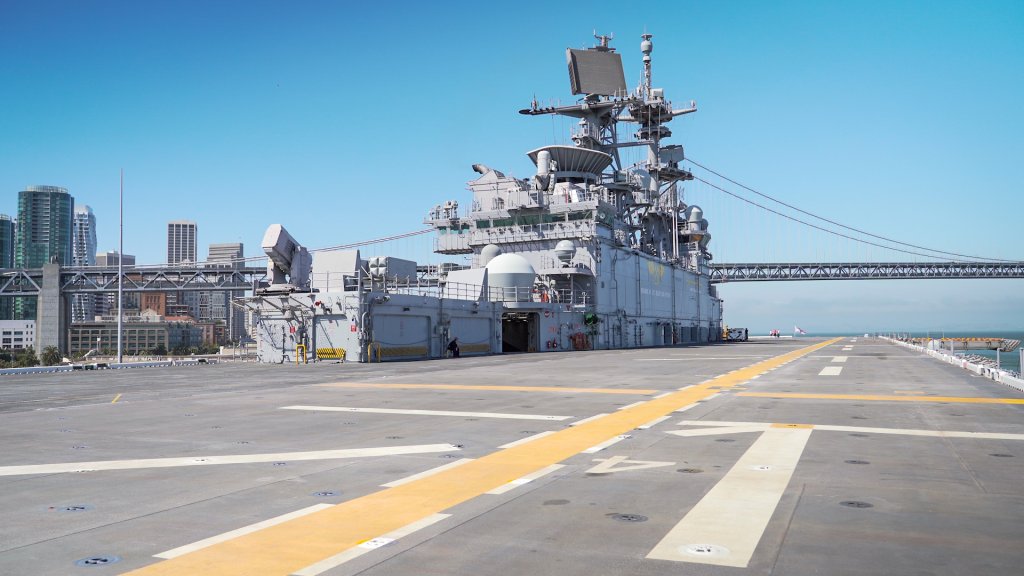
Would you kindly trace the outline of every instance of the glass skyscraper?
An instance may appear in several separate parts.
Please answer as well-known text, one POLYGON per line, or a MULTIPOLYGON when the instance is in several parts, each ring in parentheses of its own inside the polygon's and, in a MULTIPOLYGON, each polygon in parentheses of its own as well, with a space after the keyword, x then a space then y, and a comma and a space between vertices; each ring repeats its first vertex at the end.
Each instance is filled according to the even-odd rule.
MULTIPOLYGON (((52 261, 68 266, 72 264, 72 240, 74 200, 65 188, 53 186, 29 186, 18 194, 18 224, 15 235, 14 268, 40 268, 52 261)), ((15 298, 14 313, 15 319, 36 319, 36 297, 15 298)))
MULTIPOLYGON (((74 208, 73 229, 72 266, 93 266, 96 262, 96 249, 97 245, 96 230, 96 218, 91 208, 85 204, 74 208)), ((75 294, 72 301, 72 322, 78 322, 93 321, 95 314, 95 296, 91 294, 75 294)))
MULTIPOLYGON (((14 264, 15 238, 16 221, 6 214, 0 214, 0 268, 12 268, 14 264)), ((13 319, 14 302, 13 298, 0 298, 0 320, 9 320, 13 319)))

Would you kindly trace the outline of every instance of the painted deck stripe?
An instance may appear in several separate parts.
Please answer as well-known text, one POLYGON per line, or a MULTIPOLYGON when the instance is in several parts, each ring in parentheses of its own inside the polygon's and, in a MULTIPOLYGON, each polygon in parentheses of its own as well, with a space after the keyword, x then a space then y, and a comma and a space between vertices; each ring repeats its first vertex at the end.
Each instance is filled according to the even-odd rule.
POLYGON ((446 416, 505 419, 530 420, 560 421, 574 418, 571 416, 539 415, 503 413, 444 411, 408 409, 396 409, 353 407, 315 406, 296 405, 283 407, 281 409, 291 410, 324 411, 408 415, 446 416))
POLYGON ((627 433, 637 426, 709 396, 711 386, 728 387, 746 380, 751 376, 833 344, 837 340, 829 340, 756 363, 702 385, 649 401, 632 409, 618 411, 587 423, 562 429, 553 434, 523 445, 490 453, 464 465, 406 484, 345 501, 333 507, 188 554, 140 568, 129 573, 134 576, 172 575, 177 576, 276 576, 293 573, 411 523, 461 504, 508 483, 508 478, 522 478, 573 456, 603 440, 627 433))
POLYGON ((623 410, 635 407, 640 405, 644 403, 646 401, 639 401, 637 402, 619 407, 617 410, 623 410))
POLYGON ((978 432, 964 431, 947 431, 904 429, 897 429, 862 427, 837 426, 825 425, 820 426, 815 425, 816 430, 847 432, 855 432, 917 436, 953 438, 988 439, 1011 440, 1024 440, 1024 434, 978 432))
POLYGON ((690 404, 692 405, 685 406, 673 412, 678 413, 684 412, 693 408, 697 405, 695 404, 690 404))
POLYGON ((386 535, 363 543, 358 546, 294 572, 291 576, 316 576, 373 550, 387 545, 413 533, 450 517, 452 515, 437 513, 409 524, 386 535))
POLYGON ((832 362, 839 363, 844 363, 846 362, 848 357, 846 356, 836 356, 832 358, 832 362))
POLYGON ((686 362, 692 360, 698 360, 702 362, 708 360, 749 360, 753 358, 769 358, 765 356, 678 356, 671 358, 639 358, 635 359, 635 362, 686 362))
POLYGON ((982 404, 1024 404, 1024 398, 994 398, 960 397, 893 395, 856 395, 834 394, 786 393, 762 392, 739 392, 738 396, 774 398, 817 399, 872 401, 911 402, 977 403, 982 404))
POLYGON ((318 504, 295 511, 214 536, 186 545, 154 555, 155 558, 170 559, 222 542, 271 526, 321 510, 330 508, 333 504, 318 504))
POLYGON ((555 431, 546 431, 533 435, 499 446, 500 449, 504 449, 511 448, 524 444, 528 443, 555 433, 555 431))
POLYGON ((580 425, 588 423, 602 418, 609 415, 606 413, 601 413, 580 420, 569 424, 570 427, 580 426, 580 425))
POLYGON ((531 482, 566 466, 559 464, 553 464, 535 472, 513 480, 503 485, 488 491, 484 494, 495 495, 503 494, 521 485, 531 482))
POLYGON ((669 395, 673 393, 672 391, 668 391, 661 394, 657 395, 653 397, 655 399, 662 398, 669 395))
POLYGON ((646 389, 579 388, 573 387, 507 386, 497 385, 460 385, 438 384, 409 384, 395 383, 385 384, 363 383, 346 383, 315 384, 316 387, 359 388, 394 389, 454 390, 517 392, 541 392, 564 393, 599 394, 648 395, 658 394, 662 390, 646 389))
POLYGON ((598 452, 623 440, 630 438, 631 436, 627 434, 623 434, 612 438, 584 450, 582 450, 582 453, 591 454, 598 452))
MULTIPOLYGON (((883 428, 833 425, 822 425, 816 424, 813 429, 821 431, 856 432, 901 435, 937 437, 1018 440, 1024 440, 1024 434, 959 431, 883 428)), ((773 423, 710 421, 687 420, 678 423, 682 425, 688 425, 712 427, 737 427, 741 428, 757 426, 766 427, 772 426, 773 423)))
POLYGON ((827 366, 820 371, 818 375, 823 376, 837 376, 841 374, 843 367, 839 366, 827 366))
POLYGON ((416 445, 280 453, 239 455, 218 455, 152 459, 81 462, 34 465, 8 466, 0 467, 0 476, 81 472, 193 466, 202 466, 270 462, 340 459, 409 454, 415 454, 458 451, 459 448, 450 444, 431 444, 429 445, 416 445))
POLYGON ((646 558, 746 568, 790 480, 811 433, 810 428, 781 428, 771 427, 762 434, 732 468, 648 554, 646 558), (696 545, 713 545, 718 553, 704 556, 688 552, 689 547, 696 545))
POLYGON ((655 419, 647 423, 637 427, 638 430, 644 430, 649 429, 658 424, 670 418, 671 417, 667 415, 655 419))
POLYGON ((415 474, 390 482, 380 485, 383 487, 394 487, 418 480, 467 463, 473 460, 472 458, 464 458, 415 474))

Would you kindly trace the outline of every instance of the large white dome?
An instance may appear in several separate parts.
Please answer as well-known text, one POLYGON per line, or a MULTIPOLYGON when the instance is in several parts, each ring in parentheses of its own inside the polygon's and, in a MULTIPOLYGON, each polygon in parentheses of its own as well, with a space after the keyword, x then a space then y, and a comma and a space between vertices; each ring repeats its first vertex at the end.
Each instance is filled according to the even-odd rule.
POLYGON ((490 260, 485 267, 488 271, 488 283, 492 291, 492 297, 507 301, 527 301, 531 299, 531 293, 536 277, 536 271, 527 259, 517 254, 501 254, 490 260))
POLYGON ((493 244, 486 244, 481 250, 479 259, 480 261, 480 265, 485 266, 494 258, 502 254, 503 252, 500 247, 493 244))

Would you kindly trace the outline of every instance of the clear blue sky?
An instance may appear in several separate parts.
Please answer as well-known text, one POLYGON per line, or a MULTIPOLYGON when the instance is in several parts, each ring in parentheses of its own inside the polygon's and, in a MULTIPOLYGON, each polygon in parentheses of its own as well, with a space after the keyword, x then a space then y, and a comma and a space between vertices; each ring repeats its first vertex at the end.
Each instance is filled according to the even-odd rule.
MULTIPOLYGON (((1024 260, 1020 237, 1024 206, 1019 168, 1024 157, 1024 2, 646 2, 647 14, 634 3, 480 2, 34 1, 0 0, 0 212, 16 212, 16 193, 28 184, 62 185, 97 214, 100 250, 116 249, 118 170, 126 169, 125 250, 147 264, 165 261, 166 221, 191 218, 199 224, 200 259, 209 243, 243 241, 248 255, 257 255, 262 233, 270 223, 281 222, 311 249, 418 229, 427 210, 446 198, 469 202, 464 186, 476 161, 525 177, 533 168, 524 152, 562 138, 569 124, 517 115, 532 99, 570 101, 563 49, 592 45, 591 31, 615 34, 631 86, 638 82, 640 33, 654 33, 655 84, 679 105, 696 99, 700 112, 673 122, 674 138, 699 162, 802 208, 869 231, 938 249, 1024 260)), ((722 288, 729 323, 763 330, 799 324, 809 330, 1023 328, 1024 281, 919 281, 729 285, 722 288)), ((772 225, 694 185, 686 193, 705 207, 720 260, 809 259, 808 245, 828 245, 772 225), (788 238, 791 246, 763 247, 767 236, 788 238)))

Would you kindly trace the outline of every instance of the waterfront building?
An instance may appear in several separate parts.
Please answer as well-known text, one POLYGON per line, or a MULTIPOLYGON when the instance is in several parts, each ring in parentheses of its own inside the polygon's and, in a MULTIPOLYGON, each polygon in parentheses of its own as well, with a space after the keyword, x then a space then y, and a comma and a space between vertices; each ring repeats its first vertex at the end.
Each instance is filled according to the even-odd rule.
POLYGON ((0 320, 0 349, 11 350, 32 349, 35 345, 35 320, 0 320))
MULTIPOLYGON (((72 262, 72 238, 74 199, 64 187, 36 185, 19 192, 18 201, 18 224, 15 235, 14 268, 39 268, 52 261, 68 267, 72 262)), ((36 319, 36 297, 15 298, 14 309, 14 319, 36 319)))
MULTIPOLYGON (((192 347, 202 344, 203 330, 191 322, 167 322, 162 318, 154 314, 142 314, 125 319, 123 330, 123 353, 129 355, 145 355, 161 348, 168 352, 179 346, 192 347)), ((97 321, 71 325, 69 332, 69 354, 79 357, 94 349, 100 354, 113 353, 117 346, 117 321, 108 319, 104 321, 97 321)))
MULTIPOLYGON (((72 266, 92 266, 96 264, 96 250, 97 246, 96 229, 96 218, 91 208, 85 205, 75 207, 73 221, 72 266)), ((72 322, 81 322, 92 320, 95 315, 95 294, 75 294, 72 300, 72 322)))

